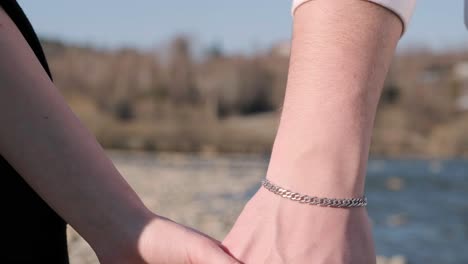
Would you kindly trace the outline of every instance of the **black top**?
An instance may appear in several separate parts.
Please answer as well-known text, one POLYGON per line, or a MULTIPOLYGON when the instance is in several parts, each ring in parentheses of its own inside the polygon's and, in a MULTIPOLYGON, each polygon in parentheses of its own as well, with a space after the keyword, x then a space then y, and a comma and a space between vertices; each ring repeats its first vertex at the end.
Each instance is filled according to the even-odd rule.
MULTIPOLYGON (((34 191, 23 179, 13 167, 0 155, 0 200, 2 204, 0 222, 0 240, 2 247, 0 251, 0 263, 68 263, 66 235, 66 224, 63 219, 52 210, 34 191)), ((51 79, 52 77, 40 43, 29 21, 16 1, 12 0, 0 0, 0 5, 16 25, 51 79)), ((7 126, 0 129, 8 129, 7 126)))
POLYGON ((44 68, 51 79, 53 79, 46 59, 40 43, 34 31, 32 26, 21 8, 15 0, 0 0, 0 5, 10 17, 16 25, 34 52, 41 64, 44 68))

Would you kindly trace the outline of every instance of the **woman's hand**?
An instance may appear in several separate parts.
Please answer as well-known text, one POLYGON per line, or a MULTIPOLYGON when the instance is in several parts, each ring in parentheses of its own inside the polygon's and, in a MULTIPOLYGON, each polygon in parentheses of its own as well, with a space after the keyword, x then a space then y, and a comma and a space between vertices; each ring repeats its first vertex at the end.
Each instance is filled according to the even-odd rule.
POLYGON ((94 249, 97 253, 100 263, 107 264, 126 263, 137 264, 141 263, 156 264, 231 264, 240 263, 223 250, 221 243, 193 229, 183 226, 166 218, 155 216, 144 228, 139 236, 137 246, 131 245, 134 243, 130 243, 125 247, 119 242, 117 237, 115 241, 109 240, 106 246, 94 249))
POLYGON ((344 264, 372 264, 376 262, 370 223, 365 208, 341 209, 307 205, 285 199, 271 193, 262 187, 248 203, 223 243, 235 257, 246 264, 344 264))

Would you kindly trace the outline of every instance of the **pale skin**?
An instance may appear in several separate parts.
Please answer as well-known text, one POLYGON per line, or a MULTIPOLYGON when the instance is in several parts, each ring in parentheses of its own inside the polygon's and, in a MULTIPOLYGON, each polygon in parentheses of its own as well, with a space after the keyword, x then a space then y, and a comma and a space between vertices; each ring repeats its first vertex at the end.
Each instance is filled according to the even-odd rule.
MULTIPOLYGON (((364 181, 373 124, 377 106, 384 80, 397 43, 402 32, 402 24, 398 17, 383 7, 364 1, 342 0, 314 0, 301 5, 295 12, 291 57, 286 95, 280 124, 266 178, 279 185, 304 194, 335 198, 358 197, 364 195, 364 181)), ((246 263, 293 264, 364 264, 372 264, 376 261, 370 223, 365 209, 338 209, 305 205, 279 197, 261 188, 247 204, 230 232, 223 242, 236 257, 246 263)))
MULTIPOLYGON (((198 232, 173 222, 148 210, 115 168, 93 136, 79 121, 69 108, 10 19, 0 8, 0 124, 9 128, 0 130, 0 152, 47 203, 80 233, 92 246, 102 263, 155 263, 159 264, 208 263, 239 263, 227 254, 220 243, 198 232)), ((287 91, 280 125, 267 175, 274 182, 299 192, 326 197, 348 197, 361 196, 364 191, 364 175, 375 113, 382 85, 403 26, 394 14, 383 8, 364 1, 338 0, 315 0, 298 7, 295 15, 293 44, 287 91)), ((286 200, 260 189, 246 206, 223 243, 233 255, 244 263, 319 263, 358 264, 375 262, 371 229, 365 209, 338 209, 307 206, 286 200)))

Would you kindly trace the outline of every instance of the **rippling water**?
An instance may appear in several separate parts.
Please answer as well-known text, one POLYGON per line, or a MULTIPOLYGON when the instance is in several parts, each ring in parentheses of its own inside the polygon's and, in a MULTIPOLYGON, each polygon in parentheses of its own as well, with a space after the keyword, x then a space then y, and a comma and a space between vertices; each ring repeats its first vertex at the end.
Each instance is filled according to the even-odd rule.
POLYGON ((368 207, 370 215, 374 222, 374 232, 378 253, 384 255, 403 254, 409 259, 410 263, 420 264, 457 264, 468 263, 468 161, 460 160, 434 161, 396 160, 373 160, 369 163, 367 182, 367 193, 370 203, 368 207))

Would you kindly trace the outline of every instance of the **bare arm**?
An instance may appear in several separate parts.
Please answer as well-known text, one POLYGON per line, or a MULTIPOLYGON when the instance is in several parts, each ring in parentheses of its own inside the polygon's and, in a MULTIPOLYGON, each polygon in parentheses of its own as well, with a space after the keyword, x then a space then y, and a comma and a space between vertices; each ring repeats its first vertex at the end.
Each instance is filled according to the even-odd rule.
POLYGON ((0 125, 0 152, 41 197, 88 241, 97 253, 103 263, 186 263, 234 263, 214 241, 156 215, 150 212, 118 172, 90 132, 86 130, 67 105, 44 71, 18 30, 0 7, 0 125))
MULTIPOLYGON (((365 174, 373 123, 381 90, 396 44, 401 34, 402 24, 396 15, 381 7, 365 1, 347 0, 316 0, 305 3, 297 9, 295 16, 288 84, 279 130, 275 142, 267 176, 272 181, 283 187, 309 195, 334 198, 358 197, 363 195, 365 174)), ((370 226, 365 209, 338 209, 304 205, 277 196, 261 188, 246 206, 224 243, 245 263, 312 263, 374 263, 375 257, 370 226)))
POLYGON ((376 108, 387 71, 402 29, 402 24, 394 14, 383 8, 369 2, 349 0, 341 1, 334 0, 330 1, 316 0, 305 4, 297 10, 295 16, 289 76, 281 123, 275 144, 268 174, 271 179, 286 184, 290 183, 296 190, 328 197, 353 197, 362 195, 364 191, 364 177, 376 108))
POLYGON ((3 128, 0 132, 0 152, 42 197, 73 226, 83 226, 80 233, 92 243, 100 243, 98 238, 123 221, 138 221, 142 229, 146 212, 143 204, 117 171, 90 133, 82 125, 66 104, 19 33, 2 12, 0 47, 0 83, 2 84, 0 92, 0 123, 3 128), (129 219, 134 216, 140 219, 129 219))

